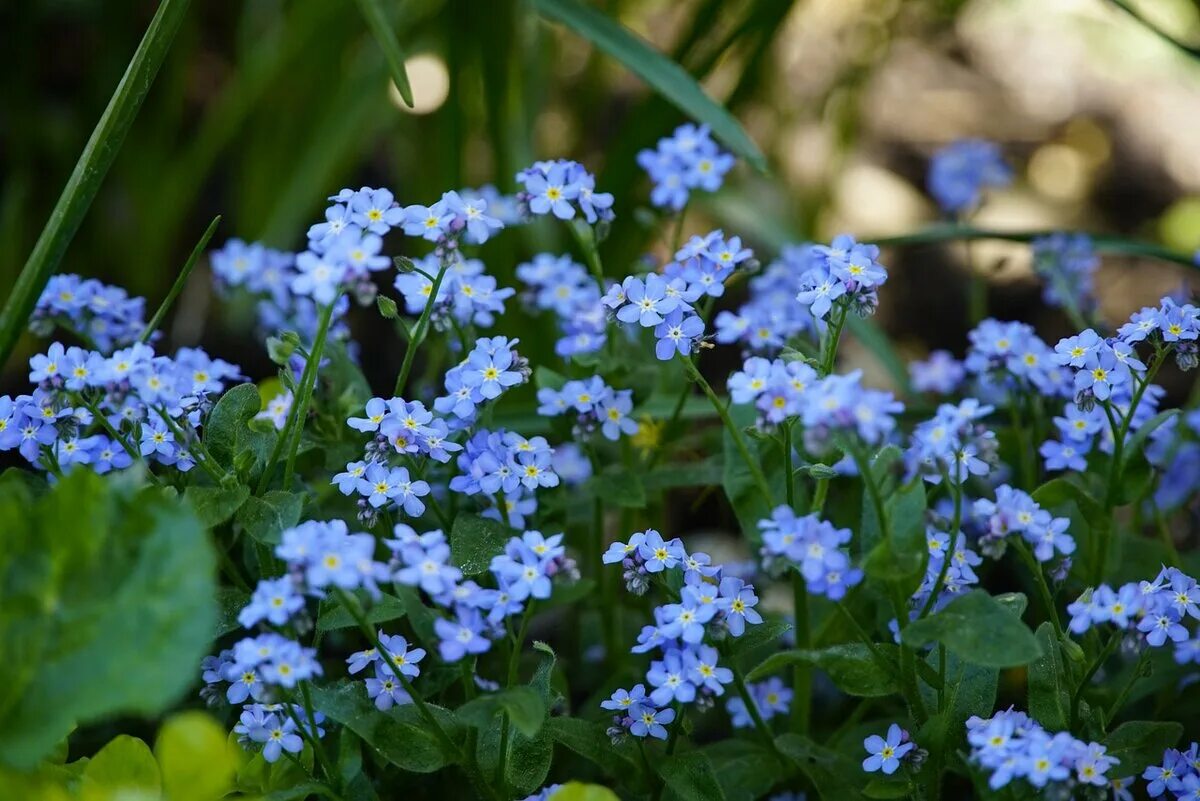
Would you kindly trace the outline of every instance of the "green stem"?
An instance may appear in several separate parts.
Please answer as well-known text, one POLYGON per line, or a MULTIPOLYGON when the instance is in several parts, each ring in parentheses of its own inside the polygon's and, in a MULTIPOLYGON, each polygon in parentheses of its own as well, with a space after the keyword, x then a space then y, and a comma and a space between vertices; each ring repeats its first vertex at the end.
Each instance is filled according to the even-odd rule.
POLYGON ((196 463, 220 486, 225 484, 227 477, 225 472, 211 456, 198 436, 189 438, 187 434, 169 415, 162 405, 153 408, 174 435, 180 448, 185 448, 193 453, 196 458, 196 463))
POLYGON ((571 222, 567 226, 571 231, 583 254, 589 269, 601 292, 605 291, 605 280, 602 263, 600 259, 594 231, 591 227, 584 222, 576 220, 571 222), (587 235, 583 234, 586 229, 587 235))
MULTIPOLYGON (((534 604, 534 600, 530 598, 523 612, 516 636, 509 657, 505 688, 511 688, 517 681, 521 651, 534 604)), ((506 767, 508 759, 511 721, 506 709, 502 712, 501 731, 495 780, 501 797, 508 797, 506 767)))
POLYGON ((311 728, 307 731, 316 756, 322 767, 329 781, 337 785, 339 780, 338 775, 333 766, 316 731, 315 715, 308 681, 299 682, 303 704, 308 724, 311 728))
POLYGON ((747 467, 758 490, 768 505, 773 504, 772 495, 768 483, 757 461, 752 458, 742 434, 732 420, 727 409, 722 403, 707 381, 702 376, 689 356, 680 356, 685 368, 694 381, 698 383, 722 421, 740 455, 747 467))
POLYGON ((1064 640, 1066 636, 1063 630, 1053 595, 1046 580, 1044 571, 1031 552, 1027 544, 1018 537, 1012 537, 1011 541, 1015 550, 1033 575, 1041 602, 1046 609, 1048 618, 1052 624, 1059 642, 1064 640))
MULTIPOLYGON (((812 666, 807 663, 797 663, 793 669, 793 701, 792 728, 799 734, 806 735, 810 729, 812 684, 812 666)), ((793 595, 796 647, 803 650, 811 649, 811 630, 806 581, 799 570, 793 570, 791 578, 793 595)))
POLYGON ((1122 631, 1114 631, 1107 642, 1083 676, 1072 695, 1070 715, 1071 729, 1074 729, 1078 716, 1078 707, 1083 693, 1091 679, 1115 650, 1122 636, 1122 631))
MULTIPOLYGON (((1157 351, 1148 369, 1146 375, 1137 386, 1132 396, 1129 408, 1119 426, 1116 425, 1112 411, 1111 403, 1105 401, 1103 405, 1114 433, 1114 446, 1105 495, 1104 507, 1107 518, 1111 518, 1111 512, 1115 507, 1124 465, 1124 445, 1136 411, 1145 391, 1151 384, 1172 348, 1168 346, 1157 351)), ((1100 547, 1097 562, 1093 569, 1093 584, 1098 585, 1103 577, 1111 545, 1113 530, 1111 521, 1101 530, 1100 547)))
POLYGON ((358 626, 413 700, 418 713, 430 727, 443 749, 454 756, 454 761, 460 764, 476 786, 487 791, 490 796, 500 801, 503 797, 490 783, 486 782, 464 752, 448 735, 427 704, 406 676, 401 673, 390 653, 379 639, 374 628, 367 620, 358 601, 344 590, 335 587, 334 592, 339 601, 355 621, 358 626))
POLYGON ((449 262, 443 261, 439 266, 439 270, 432 283, 429 297, 416 324, 412 329, 412 333, 394 389, 394 396, 401 396, 412 368, 416 352, 427 336, 431 314, 436 303, 439 290, 449 266, 449 262))
POLYGON ((204 251, 215 232, 221 220, 221 216, 217 215, 210 224, 192 251, 165 298, 149 322, 138 337, 138 342, 145 344, 161 324, 167 312, 183 289, 200 256, 204 251))
POLYGON ((62 259, 119 151, 162 64, 187 11, 189 0, 162 0, 151 22, 73 170, 47 222, 15 283, 11 288, 0 316, 0 368, 8 360, 47 281, 62 259))
POLYGON ((1108 726, 1125 704, 1134 686, 1142 676, 1144 667, 1150 656, 1151 650, 1147 648, 1142 651, 1129 679, 1110 707, 1104 718, 1105 726, 1108 726))
POLYGON ((723 646, 720 649, 724 659, 730 667, 733 674, 735 688, 742 699, 756 729, 766 746, 778 756, 779 753, 775 745, 772 732, 762 717, 755 701, 747 687, 741 670, 731 656, 728 648, 723 646))
POLYGON ((848 311, 848 306, 844 304, 839 304, 834 307, 834 317, 827 334, 823 349, 820 368, 821 376, 829 376, 833 371, 841 335, 845 324, 848 311))
POLYGON ((810 512, 818 515, 822 514, 830 483, 830 478, 821 477, 815 482, 813 498, 811 504, 810 512))
POLYGON ((931 592, 919 614, 918 620, 925 618, 931 612, 944 585, 948 574, 949 566, 954 556, 961 525, 962 513, 961 462, 955 454, 955 476, 952 482, 947 470, 942 470, 943 481, 950 489, 953 495, 954 510, 948 538, 946 552, 943 556, 943 563, 931 592))
MULTIPOLYGON (((122 434, 112 425, 101 411, 95 402, 87 400, 81 394, 76 393, 76 399, 92 413, 94 418, 112 439, 118 443, 134 462, 144 461, 142 454, 130 444, 122 434)), ((150 473, 147 464, 147 473, 152 480, 156 478, 150 473)))
POLYGON ((297 454, 317 381, 321 362, 337 299, 322 309, 314 342, 306 361, 298 393, 291 410, 295 415, 290 417, 292 425, 283 481, 283 489, 289 490, 293 479, 297 454))

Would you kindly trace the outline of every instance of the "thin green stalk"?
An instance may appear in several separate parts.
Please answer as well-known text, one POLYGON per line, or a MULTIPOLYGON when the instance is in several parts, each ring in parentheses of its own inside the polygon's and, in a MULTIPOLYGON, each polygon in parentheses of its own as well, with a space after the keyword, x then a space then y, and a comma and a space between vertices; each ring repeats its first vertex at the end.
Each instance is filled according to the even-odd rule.
POLYGON ((571 231, 583 254, 589 269, 599 288, 602 293, 605 289, 605 279, 602 264, 599 255, 594 229, 582 221, 574 221, 567 226, 571 231), (586 236, 584 230, 588 232, 586 236))
POLYGON ((868 633, 857 620, 843 600, 837 600, 834 605, 850 624, 856 635, 866 647, 881 668, 889 674, 894 668, 884 654, 873 641, 868 633))
POLYGON ((693 380, 697 382, 710 401, 732 439, 736 448, 747 467, 758 490, 769 506, 773 501, 769 485, 757 461, 752 458, 742 434, 732 420, 726 407, 721 403, 720 399, 700 373, 689 356, 680 356, 686 370, 693 380))
MULTIPOLYGON (((531 597, 523 612, 516 636, 509 657, 506 681, 506 688, 511 688, 517 681, 521 650, 526 634, 534 603, 531 597)), ((499 789, 499 793, 503 798, 508 796, 507 786, 506 767, 509 754, 509 745, 511 722, 507 710, 502 711, 501 731, 495 780, 496 785, 499 789)))
POLYGON ((204 251, 215 232, 221 220, 221 216, 217 215, 210 224, 197 243, 175 280, 167 295, 151 319, 138 337, 138 342, 146 343, 161 324, 167 312, 183 289, 200 256, 204 251))
POLYGON ((1122 632, 1116 630, 1109 639, 1081 679, 1074 692, 1071 699, 1070 718, 1071 729, 1074 729, 1078 716, 1078 707, 1083 693, 1091 679, 1115 650, 1122 636, 1122 632))
POLYGON ((1109 708, 1104 718, 1105 726, 1109 725, 1116 715, 1123 707, 1136 682, 1142 677, 1145 665, 1152 653, 1148 647, 1142 651, 1129 679, 1117 697, 1109 708))
POLYGON ((394 389, 394 396, 401 396, 412 368, 416 352, 427 336, 430 318, 434 307, 436 303, 439 290, 449 266, 449 262, 443 261, 439 266, 439 270, 431 286, 430 295, 417 322, 413 327, 411 336, 394 389))
MULTIPOLYGON (((793 702, 792 727, 797 733, 805 735, 809 732, 812 702, 812 666, 807 663, 797 663, 793 669, 793 702)), ((805 579, 799 570, 793 570, 791 578, 793 595, 796 647, 803 650, 811 649, 811 630, 808 603, 808 592, 805 579)))
MULTIPOLYGON (((339 775, 333 766, 316 731, 315 713, 308 681, 299 682, 304 709, 307 717, 307 723, 311 727, 307 732, 317 758, 330 781, 337 785, 339 784, 339 775)), ((304 731, 304 727, 300 728, 304 731)))
MULTIPOLYGON (((130 444, 126 438, 112 425, 94 401, 87 400, 79 393, 74 394, 79 402, 91 412, 94 418, 105 430, 112 439, 118 443, 134 462, 144 461, 142 454, 130 444)), ((156 478, 147 468, 147 473, 153 481, 156 478)))
POLYGON ((956 546, 961 527, 962 509, 961 465, 956 453, 955 464, 955 476, 953 482, 946 470, 942 470, 943 482, 950 487, 953 497, 954 510, 948 538, 947 549, 943 557, 943 563, 931 592, 919 614, 918 620, 925 618, 931 612, 944 585, 956 546))
POLYGON ((810 513, 812 513, 820 515, 823 511, 830 483, 830 478, 823 477, 816 480, 814 487, 814 492, 810 507, 810 513))
POLYGON ((1018 452, 1018 466, 1021 483, 1021 487, 1026 490, 1032 490, 1036 479, 1035 475, 1036 469, 1033 459, 1033 454, 1027 436, 1027 431, 1023 423, 1018 403, 1010 396, 1008 407, 1013 434, 1016 441, 1018 452))
POLYGON ((162 0, 149 26, 83 151, 31 253, 11 290, 0 316, 0 368, 7 361, 47 281, 62 259, 119 151, 163 62, 188 8, 189 0, 162 0))
POLYGON ((360 630, 371 644, 371 648, 375 649, 407 693, 413 697, 413 702, 419 714, 431 728, 434 736, 448 752, 456 754, 457 761, 463 758, 462 749, 452 740, 428 706, 406 675, 401 672, 389 650, 385 648, 374 628, 362 613, 362 608, 357 599, 340 588, 334 588, 334 595, 358 625, 360 630))
POLYGON ((220 486, 226 484, 227 474, 212 457, 198 437, 191 438, 190 443, 187 433, 169 416, 164 407, 160 406, 152 407, 176 438, 180 448, 186 448, 196 456, 196 463, 220 486))
MULTIPOLYGON (((1103 406, 1114 434, 1114 445, 1104 502, 1104 509, 1107 517, 1111 518, 1111 512, 1115 507, 1124 465, 1124 445, 1136 411, 1145 392, 1152 382, 1171 350, 1171 345, 1157 351, 1144 377, 1133 392, 1129 408, 1119 426, 1115 422, 1110 402, 1105 402, 1103 406)), ((1098 559, 1093 569, 1093 584, 1098 585, 1102 579, 1110 550, 1113 533, 1111 522, 1101 530, 1098 559)))
MULTIPOLYGON (((673 435, 687 400, 691 393, 691 386, 686 381, 681 388, 674 407, 666 422, 661 429, 658 449, 652 454, 646 465, 647 472, 654 468, 666 453, 666 447, 673 435)), ((714 305, 715 298, 709 296, 702 301, 699 311, 699 315, 706 327, 714 305)))
POLYGON ((791 419, 785 419, 780 427, 781 436, 780 443, 783 453, 786 503, 793 511, 795 507, 794 494, 794 485, 793 448, 791 438, 791 419))
POLYGON ((1046 580, 1044 571, 1029 549, 1027 544, 1018 537, 1012 537, 1011 541, 1015 550, 1034 577, 1040 600, 1047 612, 1048 617, 1060 642, 1066 638, 1052 593, 1046 580))
POLYGON ((731 658, 728 647, 721 646, 720 650, 724 659, 731 669, 733 675, 735 688, 742 699, 756 729, 766 746, 778 756, 779 752, 775 745, 772 732, 762 717, 756 702, 747 688, 742 672, 735 661, 731 658))
POLYGON ((292 427, 289 433, 291 438, 285 465, 283 484, 285 490, 290 489, 295 469, 295 463, 309 408, 318 378, 320 366, 337 298, 322 309, 314 342, 306 361, 299 389, 291 410, 295 414, 291 418, 292 427))
MULTIPOLYGON (((679 734, 683 727, 683 715, 687 712, 680 702, 675 702, 671 705, 676 714, 671 726, 665 750, 665 757, 670 758, 675 752, 678 740, 679 734)), ((659 801, 666 787, 665 782, 658 785, 653 796, 653 801, 659 801)))
MULTIPOLYGON (((992 240, 1026 242, 1060 232, 1053 230, 1026 230, 1004 231, 954 223, 939 223, 909 234, 865 240, 882 247, 897 247, 963 240, 992 240)), ((1100 253, 1155 259, 1181 265, 1193 269, 1198 268, 1190 254, 1176 252, 1161 246, 1106 234, 1089 233, 1094 249, 1100 253)))
POLYGON ((848 312, 848 305, 839 304, 834 307, 834 318, 827 333, 827 337, 824 343, 820 368, 821 376, 827 376, 832 373, 841 336, 846 320, 848 312))

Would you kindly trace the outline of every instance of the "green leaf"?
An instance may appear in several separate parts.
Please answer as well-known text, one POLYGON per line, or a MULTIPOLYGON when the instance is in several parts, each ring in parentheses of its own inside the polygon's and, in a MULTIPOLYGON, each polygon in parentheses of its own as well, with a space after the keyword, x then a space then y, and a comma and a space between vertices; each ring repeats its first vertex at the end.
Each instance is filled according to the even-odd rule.
POLYGON ((953 600, 942 610, 907 626, 902 633, 903 642, 912 647, 919 647, 933 641, 940 642, 967 662, 986 667, 1001 668, 1025 665, 1041 657, 1041 649, 1035 636, 1020 619, 984 590, 973 590, 953 600))
POLYGON ((241 611, 249 602, 250 596, 248 592, 228 587, 221 587, 216 590, 217 618, 213 634, 214 639, 241 628, 238 616, 241 611))
POLYGON ((215 460, 227 469, 234 470, 238 463, 249 463, 245 475, 255 478, 263 469, 267 461, 275 438, 274 434, 252 429, 250 423, 261 409, 262 400, 258 388, 254 384, 246 383, 234 387, 225 392, 215 405, 205 421, 203 429, 203 442, 215 460))
POLYGON ((539 732, 546 718, 547 710, 540 693, 531 686, 516 686, 497 693, 481 696, 461 706, 456 713, 458 718, 478 728, 485 728, 490 725, 494 717, 502 711, 507 712, 512 725, 525 736, 532 738, 539 732))
POLYGON ((232 743, 226 730, 207 714, 199 711, 189 711, 172 716, 160 729, 155 745, 155 752, 162 774, 165 794, 167 801, 214 801, 223 797, 231 790, 241 754, 237 746, 232 743))
POLYGON ((776 737, 775 743, 780 752, 793 761, 814 785, 820 798, 839 801, 860 801, 863 797, 856 787, 850 783, 849 778, 861 776, 861 765, 837 752, 819 745, 800 735, 789 733, 776 737))
POLYGON ((667 758, 657 763, 656 768, 660 776, 673 793, 682 801, 724 801, 725 797, 724 791, 717 779, 711 762, 706 754, 700 751, 693 751, 667 758))
POLYGON ((1027 676, 1029 714, 1050 732, 1066 730, 1069 726, 1069 692, 1063 683, 1066 673, 1058 640, 1052 625, 1046 621, 1037 629, 1036 636, 1042 651, 1042 656, 1030 663, 1027 676))
POLYGON ((162 0, 148 28, 82 152, 47 222, 15 283, 9 288, 7 300, 0 315, 0 368, 6 362, 25 326, 47 281, 61 261, 119 151, 164 60, 188 7, 188 0, 162 0))
MULTIPOLYGON (((367 697, 362 682, 346 680, 332 685, 317 686, 312 689, 314 708, 355 733, 383 759, 404 770, 416 773, 431 773, 454 761, 454 753, 445 749, 412 703, 396 707, 385 712, 378 710, 367 697)), ((453 742, 461 742, 462 733, 453 716, 441 707, 426 704, 453 742)))
POLYGON ((594 764, 611 777, 625 779, 631 776, 640 776, 642 770, 634 755, 629 748, 613 745, 602 724, 573 717, 550 717, 543 727, 552 740, 594 764))
POLYGON ((82 782, 85 796, 91 793, 120 797, 125 794, 135 797, 141 794, 154 799, 160 795, 162 782, 159 766, 150 749, 142 740, 126 735, 119 735, 104 746, 87 764, 83 772, 82 782))
POLYGON ((184 491, 184 497, 191 505, 201 523, 208 528, 213 528, 229 520, 248 498, 251 490, 243 484, 228 488, 195 486, 189 487, 184 491))
POLYGON ((779 637, 792 629, 792 625, 773 613, 766 613, 761 624, 747 626, 743 636, 727 640, 727 647, 733 656, 743 668, 755 664, 768 656, 778 648, 779 637), (762 651, 770 651, 764 655, 762 651))
POLYGON ((1079 484, 1067 477, 1057 477, 1036 488, 1030 496, 1041 506, 1049 510, 1058 508, 1072 501, 1088 521, 1092 522, 1104 518, 1106 514, 1101 503, 1079 484))
POLYGON ((27 489, 13 482, 0 482, 0 762, 19 768, 30 768, 76 726, 118 714, 153 716, 174 702, 195 682, 196 664, 209 650, 216 621, 215 559, 204 529, 186 504, 156 487, 135 492, 126 476, 103 477, 78 469, 31 505, 27 489))
POLYGON ((505 545, 515 532, 501 522, 471 514, 459 514, 454 520, 450 540, 452 562, 467 576, 479 575, 487 570, 493 557, 501 553, 505 545))
MULTIPOLYGON (((408 608, 402 600, 385 592, 381 597, 364 610, 367 621, 373 624, 379 624, 403 618, 408 608)), ((318 632, 325 632, 333 630, 356 627, 357 623, 351 614, 340 604, 324 607, 318 616, 316 626, 318 632)))
POLYGON ((772 752, 755 742, 739 739, 728 739, 703 748, 703 752, 707 755, 728 801, 753 801, 764 796, 783 779, 781 763, 772 752))
POLYGON ((249 497, 235 515, 235 520, 251 538, 265 545, 277 545, 281 540, 281 535, 283 531, 296 525, 299 521, 304 501, 304 495, 280 490, 272 490, 259 497, 249 497))
MULTIPOLYGON (((891 548, 886 540, 880 539, 868 553, 864 566, 866 574, 879 580, 904 582, 903 590, 906 595, 915 589, 928 552, 925 517, 926 499, 923 481, 918 479, 901 488, 886 498, 884 508, 889 521, 891 533, 891 548)), ((864 515, 863 530, 879 530, 874 505, 864 496, 864 515)))
POLYGON ((1108 755, 1120 759, 1119 770, 1122 775, 1140 775, 1146 767, 1161 762, 1164 750, 1175 746, 1184 732, 1182 725, 1176 722, 1164 721, 1132 721, 1121 724, 1102 742, 1106 746, 1108 755))
POLYGON ((640 476, 629 470, 617 467, 609 469, 595 475, 587 482, 586 487, 593 495, 614 506, 626 508, 643 508, 646 504, 646 492, 640 476))
POLYGON ((535 386, 538 390, 547 388, 560 391, 568 379, 560 373, 544 366, 539 365, 534 370, 533 376, 535 386))
POLYGON ((766 172, 766 160, 759 149, 729 112, 706 95, 694 79, 682 68, 635 34, 605 14, 577 0, 534 0, 533 5, 542 16, 565 25, 623 64, 696 122, 709 125, 714 136, 760 171, 766 172))
POLYGON ((883 670, 864 643, 854 642, 813 650, 796 649, 780 652, 769 657, 746 676, 748 681, 757 681, 788 666, 796 664, 808 664, 821 668, 839 689, 848 694, 861 697, 880 697, 890 695, 899 691, 895 681, 896 646, 884 643, 876 646, 893 665, 893 670, 883 670))
POLYGON ((414 105, 412 91, 406 71, 404 54, 389 21, 380 0, 357 0, 360 10, 372 33, 384 54, 395 85, 404 103, 411 109, 414 105))

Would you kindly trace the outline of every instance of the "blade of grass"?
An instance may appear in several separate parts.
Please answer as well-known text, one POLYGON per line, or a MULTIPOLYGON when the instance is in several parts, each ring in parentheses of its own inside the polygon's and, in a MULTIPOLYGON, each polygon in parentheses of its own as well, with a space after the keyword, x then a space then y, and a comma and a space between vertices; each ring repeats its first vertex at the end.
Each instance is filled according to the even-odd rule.
POLYGON ((163 0, 89 140, 16 282, 0 315, 0 368, 7 361, 43 288, 62 258, 97 193, 148 93, 187 11, 189 0, 163 0))
POLYGON ((183 289, 200 256, 206 248, 221 220, 221 216, 217 215, 212 221, 192 251, 172 286, 157 310, 137 340, 142 343, 146 343, 160 325, 167 312, 183 289))
POLYGON ((541 16, 565 25, 623 64, 682 111, 698 122, 709 125, 714 135, 761 172, 766 172, 767 164, 764 156, 739 123, 725 108, 710 98, 686 70, 615 20, 577 0, 533 0, 532 4, 541 16))
POLYGON ((395 84, 402 99, 409 108, 413 108, 414 104, 411 87, 405 68, 405 57, 398 40, 381 5, 379 0, 356 0, 362 15, 385 56, 395 84))
MULTIPOLYGON (((1054 230, 1027 230, 1005 231, 948 223, 932 225, 910 234, 879 238, 864 237, 861 241, 868 242, 881 246, 898 247, 951 241, 987 239, 1018 242, 1026 242, 1058 232, 1054 230)), ((1152 259, 1179 264, 1194 269, 1198 267, 1192 255, 1174 251, 1159 245, 1112 235, 1079 232, 1090 236, 1096 252, 1152 259)))

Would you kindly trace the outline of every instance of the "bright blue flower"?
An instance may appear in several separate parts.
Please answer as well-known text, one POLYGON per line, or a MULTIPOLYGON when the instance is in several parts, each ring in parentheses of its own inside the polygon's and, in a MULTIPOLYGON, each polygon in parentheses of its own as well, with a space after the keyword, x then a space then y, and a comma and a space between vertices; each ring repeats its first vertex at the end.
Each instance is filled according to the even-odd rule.
POLYGON ((639 556, 645 561, 645 569, 649 572, 654 573, 674 567, 685 558, 685 552, 682 544, 677 538, 668 542, 664 540, 658 531, 651 529, 644 532, 642 540, 637 547, 639 556))
POLYGON ((445 662, 456 662, 468 654, 480 654, 490 649, 491 642, 483 636, 484 626, 482 618, 477 610, 461 606, 456 609, 456 614, 453 620, 441 618, 435 621, 435 632, 439 638, 439 653, 445 662))
POLYGON ((733 679, 732 669, 718 666, 719 657, 716 648, 709 646, 700 646, 694 649, 690 649, 683 652, 683 657, 689 680, 699 688, 718 696, 724 694, 724 685, 731 683, 733 679))
POLYGON ((868 736, 863 744, 869 755, 862 763, 863 770, 867 772, 881 771, 888 775, 892 774, 898 769, 901 759, 915 747, 914 743, 907 741, 906 733, 894 722, 888 729, 886 739, 877 735, 868 736))
POLYGON ((238 616, 239 623, 246 628, 251 628, 259 622, 264 620, 275 626, 284 626, 292 616, 305 606, 304 597, 297 592, 297 588, 291 577, 285 576, 277 579, 264 579, 260 580, 247 606, 242 609, 238 616))
POLYGON ((657 341, 655 351, 657 359, 666 361, 672 358, 676 352, 684 356, 689 355, 694 350, 696 342, 704 335, 704 322, 699 316, 692 314, 685 316, 683 311, 677 308, 669 313, 654 330, 657 341))
POLYGON ((643 738, 648 736, 665 740, 667 736, 665 725, 674 721, 676 711, 672 708, 658 709, 646 704, 639 704, 634 710, 629 731, 633 736, 643 738))
POLYGON ((688 679, 688 672, 683 660, 682 652, 678 650, 670 650, 665 653, 663 659, 654 661, 646 675, 647 681, 655 688, 650 694, 651 701, 658 706, 663 706, 675 701, 688 704, 696 698, 696 686, 688 679))

